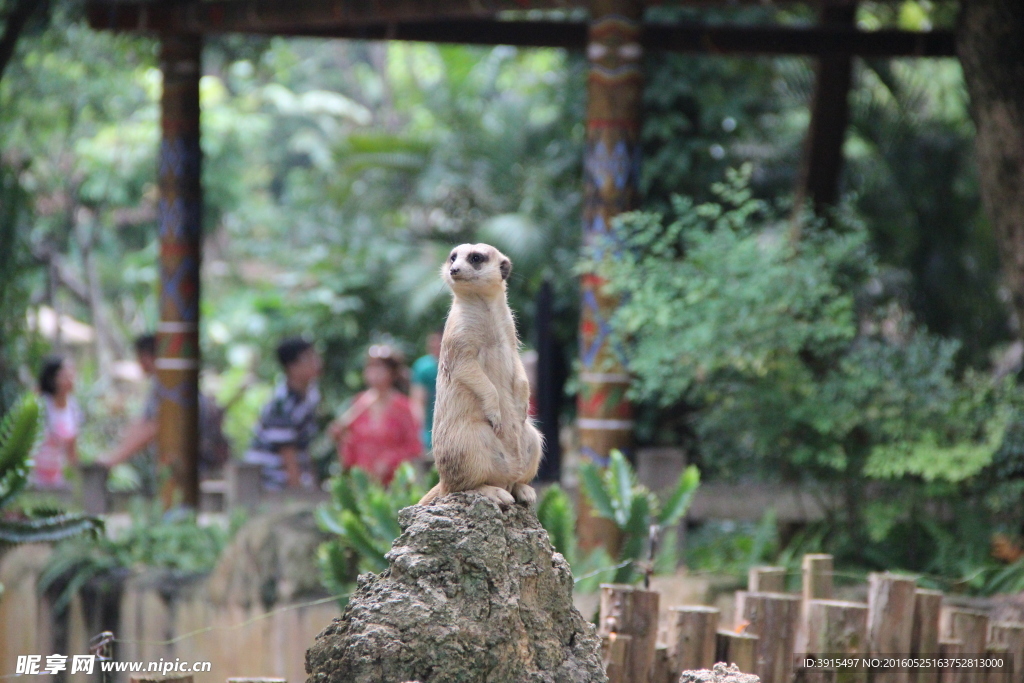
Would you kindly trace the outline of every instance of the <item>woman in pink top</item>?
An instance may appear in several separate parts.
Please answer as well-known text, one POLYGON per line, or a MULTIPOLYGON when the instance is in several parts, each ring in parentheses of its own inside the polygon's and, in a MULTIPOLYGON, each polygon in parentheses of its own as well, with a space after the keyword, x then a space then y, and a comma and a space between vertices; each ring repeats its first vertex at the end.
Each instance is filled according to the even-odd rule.
POLYGON ((385 345, 370 346, 364 369, 364 380, 369 388, 358 395, 346 412, 331 425, 330 432, 338 446, 339 459, 344 470, 359 467, 386 485, 391 481, 395 471, 402 462, 414 460, 422 454, 420 426, 415 418, 408 398, 395 387, 402 377, 401 358, 395 350, 385 345))
POLYGON ((81 412, 75 398, 71 395, 74 388, 75 374, 72 362, 58 355, 45 360, 39 376, 39 388, 44 404, 45 431, 43 441, 36 453, 30 479, 33 487, 43 489, 60 489, 69 487, 63 473, 67 465, 74 465, 78 462, 76 442, 81 423, 81 412))

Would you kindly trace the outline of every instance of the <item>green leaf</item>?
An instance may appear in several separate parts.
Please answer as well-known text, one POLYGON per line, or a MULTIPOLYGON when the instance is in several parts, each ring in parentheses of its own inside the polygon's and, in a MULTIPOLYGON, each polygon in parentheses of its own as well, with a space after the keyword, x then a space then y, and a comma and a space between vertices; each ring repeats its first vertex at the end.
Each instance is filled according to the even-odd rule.
POLYGON ((372 571, 379 572, 387 568, 387 563, 383 556, 385 552, 378 548, 374 540, 370 535, 362 521, 350 511, 344 510, 341 514, 342 524, 347 542, 360 553, 361 559, 372 571))
POLYGON ((696 466, 690 464, 681 474, 679 481, 662 507, 658 517, 658 526, 666 527, 675 524, 684 516, 690 505, 700 482, 700 473, 696 466))
POLYGON ((38 444, 42 429, 42 413, 39 401, 33 394, 24 394, 0 422, 0 474, 4 474, 16 468, 24 467, 38 444))
POLYGON ((581 487, 596 514, 602 517, 616 522, 616 512, 611 499, 606 489, 599 469, 595 464, 588 462, 583 462, 579 469, 581 487))
POLYGON ((628 516, 633 505, 634 496, 633 492, 634 482, 634 475, 631 467, 619 449, 613 449, 610 453, 610 462, 606 474, 610 490, 613 497, 612 502, 616 511, 616 520, 620 527, 627 525, 628 516))

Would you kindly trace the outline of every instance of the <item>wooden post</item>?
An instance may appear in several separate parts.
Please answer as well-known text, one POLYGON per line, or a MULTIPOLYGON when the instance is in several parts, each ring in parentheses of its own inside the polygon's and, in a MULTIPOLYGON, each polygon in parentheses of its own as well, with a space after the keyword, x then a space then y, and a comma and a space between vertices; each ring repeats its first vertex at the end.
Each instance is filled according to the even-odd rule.
POLYGON ((601 636, 602 646, 603 663, 609 683, 625 683, 629 680, 626 675, 626 669, 627 653, 631 646, 632 637, 625 635, 621 635, 613 632, 609 634, 601 636))
MULTIPOLYGON (((916 581, 912 578, 886 573, 871 573, 869 577, 868 621, 869 639, 869 651, 871 655, 906 654, 910 652, 915 604, 916 581)), ((872 671, 873 683, 909 683, 909 671, 905 670, 872 671)))
MULTIPOLYGON (((804 603, 807 622, 807 644, 806 651, 808 655, 853 655, 862 656, 868 654, 868 604, 841 601, 810 599, 804 603)), ((853 669, 836 670, 830 677, 838 683, 865 683, 867 679, 867 672, 853 669)), ((825 672, 815 670, 806 672, 806 681, 821 681, 823 677, 818 675, 825 672)))
MULTIPOLYGON (((943 639, 939 641, 939 657, 943 659, 955 658, 965 653, 962 642, 954 640, 943 639)), ((956 668, 945 668, 939 671, 939 677, 940 683, 964 683, 966 672, 964 670, 956 668)))
MULTIPOLYGON (((587 53, 590 62, 584 167, 583 241, 590 246, 609 234, 614 217, 636 207, 639 165, 641 105, 643 87, 641 33, 642 3, 637 0, 596 0, 592 4, 587 53)), ((625 398, 630 379, 620 352, 610 344, 609 320, 618 304, 617 299, 602 293, 603 280, 592 272, 581 276, 581 311, 579 332, 580 386, 577 403, 577 421, 582 455, 604 465, 611 449, 628 449, 631 443, 633 424, 631 403, 625 398)), ((613 526, 590 515, 585 506, 580 509, 578 534, 580 547, 586 551, 603 544, 615 549, 618 539, 613 526)))
POLYGON ((751 634, 728 631, 719 631, 716 636, 716 649, 715 658, 716 662, 724 662, 728 664, 735 664, 744 673, 752 674, 756 667, 756 652, 758 637, 751 634))
POLYGON ((716 638, 719 623, 720 611, 716 608, 704 606, 669 607, 668 649, 669 659, 674 680, 678 680, 680 673, 685 670, 710 669, 715 664, 716 638))
POLYGON ((989 643, 1006 647, 1012 668, 1012 672, 1008 679, 1016 683, 1024 683, 1024 623, 1012 622, 995 622, 990 625, 989 643))
POLYGON ((650 683, 675 683, 678 679, 678 675, 673 675, 671 660, 668 650, 668 646, 664 645, 656 645, 654 660, 650 678, 650 683))
MULTIPOLYGON (((839 183, 843 162, 843 148, 849 115, 848 96, 851 84, 852 58, 849 54, 821 56, 818 61, 811 105, 811 119, 804 147, 794 207, 798 211, 807 199, 812 200, 816 210, 835 204, 839 197, 839 183)), ((823 3, 820 14, 819 24, 831 27, 853 27, 856 13, 856 0, 840 0, 830 3, 823 3)))
MULTIPOLYGON (((915 593, 915 607, 912 631, 910 654, 916 658, 931 658, 937 656, 940 631, 940 614, 942 595, 940 591, 917 589, 915 593)), ((939 671, 932 669, 919 669, 911 672, 911 683, 938 683, 939 671)))
MULTIPOLYGON (((988 615, 982 612, 948 607, 944 607, 941 611, 940 624, 940 632, 944 638, 960 641, 963 648, 961 654, 971 658, 984 656, 989 629, 989 620, 988 615)), ((984 672, 975 670, 963 671, 963 682, 968 683, 984 683, 984 672)))
POLYGON ((202 208, 199 81, 201 74, 202 41, 200 36, 170 34, 161 36, 160 64, 163 75, 163 92, 161 100, 161 123, 162 137, 159 158, 159 199, 157 219, 160 243, 160 299, 157 331, 158 441, 162 499, 166 508, 178 503, 198 508, 198 417, 200 269, 202 234, 202 208))
POLYGON ((808 630, 808 605, 811 600, 830 600, 833 596, 833 556, 825 554, 804 554, 802 561, 802 604, 800 621, 795 649, 797 653, 809 652, 807 636, 808 630))
POLYGON ((599 635, 609 635, 613 633, 630 636, 631 640, 625 656, 626 683, 648 683, 653 666, 658 629, 659 595, 656 591, 647 591, 627 585, 617 584, 601 584, 599 635))
POLYGON ((1003 645, 989 643, 984 653, 984 657, 992 661, 1003 661, 1005 666, 990 666, 980 673, 982 683, 1008 683, 1011 679, 1011 667, 1006 664, 1009 656, 1009 648, 1003 645))
POLYGON ((753 592, 763 592, 780 593, 785 592, 786 567, 762 566, 756 566, 750 568, 748 572, 748 591, 753 592))
POLYGON ((800 611, 801 600, 798 596, 774 593, 748 593, 743 598, 742 618, 750 623, 746 631, 759 637, 756 649, 755 675, 759 676, 762 683, 789 683, 793 672, 794 646, 800 611))

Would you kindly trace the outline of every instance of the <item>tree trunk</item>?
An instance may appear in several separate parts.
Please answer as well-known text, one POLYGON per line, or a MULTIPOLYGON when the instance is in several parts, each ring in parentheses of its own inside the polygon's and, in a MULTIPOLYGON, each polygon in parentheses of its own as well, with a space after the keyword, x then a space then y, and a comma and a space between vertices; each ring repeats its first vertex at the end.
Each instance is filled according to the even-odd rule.
POLYGON ((1009 291, 1018 335, 1024 335, 1024 4, 1019 0, 972 0, 963 4, 958 30, 958 51, 971 101, 971 111, 976 127, 976 151, 982 200, 997 240, 1006 284, 1009 291))

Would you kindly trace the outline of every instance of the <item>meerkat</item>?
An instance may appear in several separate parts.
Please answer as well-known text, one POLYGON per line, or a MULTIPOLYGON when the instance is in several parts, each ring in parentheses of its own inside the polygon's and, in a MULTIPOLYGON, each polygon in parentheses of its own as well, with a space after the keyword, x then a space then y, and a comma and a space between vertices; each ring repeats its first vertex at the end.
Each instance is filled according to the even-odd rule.
POLYGON ((519 341, 505 292, 512 262, 494 247, 484 244, 463 244, 452 250, 440 273, 454 296, 442 335, 432 436, 434 456, 441 482, 422 498, 420 505, 451 492, 476 490, 501 505, 536 502, 536 494, 530 484, 538 469, 542 452, 542 438, 528 414, 530 384, 519 354, 519 341))

